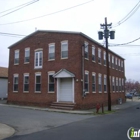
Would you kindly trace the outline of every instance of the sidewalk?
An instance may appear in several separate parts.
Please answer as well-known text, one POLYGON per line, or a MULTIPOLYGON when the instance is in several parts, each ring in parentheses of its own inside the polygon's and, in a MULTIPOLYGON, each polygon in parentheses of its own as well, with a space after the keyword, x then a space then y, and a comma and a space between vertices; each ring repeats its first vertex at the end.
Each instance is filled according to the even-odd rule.
MULTIPOLYGON (((90 115, 91 114, 92 116, 95 111, 96 113, 96 109, 84 110, 61 110, 55 109, 45 108, 33 107, 21 106, 15 105, 11 105, 5 104, 7 103, 3 101, 1 102, 0 100, 0 106, 10 106, 12 107, 23 108, 36 110, 49 111, 54 112, 69 113, 75 114, 88 115, 86 114, 90 115)), ((133 100, 129 99, 127 99, 126 103, 119 105, 114 105, 112 106, 112 110, 117 110, 115 111, 128 108, 132 106, 139 105, 140 107, 139 103, 140 105, 140 100, 138 100, 137 96, 136 98, 135 96, 133 100)), ((0 140, 2 140, 3 139, 11 136, 14 135, 15 131, 13 128, 7 125, 3 124, 0 123, 0 140)), ((107 107, 104 107, 104 111, 108 110, 107 109, 107 107)), ((101 113, 101 108, 100 111, 101 113)))

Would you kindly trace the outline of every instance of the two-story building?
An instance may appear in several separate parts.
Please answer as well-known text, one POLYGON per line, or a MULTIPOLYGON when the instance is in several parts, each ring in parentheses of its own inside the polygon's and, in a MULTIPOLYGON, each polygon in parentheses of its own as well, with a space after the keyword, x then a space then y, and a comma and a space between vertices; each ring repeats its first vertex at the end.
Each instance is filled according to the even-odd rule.
MULTIPOLYGON (((38 30, 18 42, 14 44, 9 47, 10 53, 9 61, 8 98, 8 103, 31 105, 43 106, 47 107, 52 106, 54 107, 55 103, 63 105, 62 109, 65 106, 77 109, 93 108, 96 103, 102 103, 107 104, 108 97, 107 88, 107 81, 106 58, 106 50, 102 45, 86 35, 80 32, 55 31, 43 30, 38 30)), ((111 89, 111 98, 112 104, 116 104, 118 99, 118 98, 122 98, 123 102, 125 102, 124 85, 125 72, 124 67, 124 59, 115 53, 109 50, 110 81, 111 89)))

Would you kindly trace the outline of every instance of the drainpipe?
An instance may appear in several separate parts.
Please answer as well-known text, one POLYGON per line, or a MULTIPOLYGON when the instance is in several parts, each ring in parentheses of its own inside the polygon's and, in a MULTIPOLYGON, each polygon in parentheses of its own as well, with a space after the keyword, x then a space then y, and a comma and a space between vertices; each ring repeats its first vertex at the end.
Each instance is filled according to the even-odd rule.
POLYGON ((86 44, 82 45, 82 73, 83 85, 82 97, 85 97, 85 90, 84 85, 84 81, 85 77, 84 79, 85 74, 84 65, 84 55, 85 45, 86 44))

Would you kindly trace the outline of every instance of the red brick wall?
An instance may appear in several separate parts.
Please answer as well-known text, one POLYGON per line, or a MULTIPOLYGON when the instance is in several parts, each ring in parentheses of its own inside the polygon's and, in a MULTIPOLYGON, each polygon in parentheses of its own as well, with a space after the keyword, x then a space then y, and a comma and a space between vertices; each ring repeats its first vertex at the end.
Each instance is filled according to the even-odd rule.
MULTIPOLYGON (((57 72, 62 69, 65 69, 75 74, 75 96, 76 108, 92 108, 97 103, 107 103, 107 93, 98 93, 98 89, 96 93, 92 93, 92 88, 91 83, 92 77, 92 72, 96 72, 97 77, 99 73, 106 74, 106 67, 97 63, 91 62, 91 45, 95 45, 95 47, 100 47, 103 51, 105 49, 99 46, 99 45, 94 43, 90 40, 80 35, 76 34, 71 34, 49 33, 38 33, 18 43, 14 46, 10 48, 9 67, 9 77, 8 81, 10 82, 8 88, 8 102, 13 103, 31 105, 49 106, 52 102, 56 102, 56 79, 55 82, 55 93, 48 93, 48 71, 53 71, 57 72), (84 98, 82 96, 82 81, 81 83, 82 75, 82 46, 85 41, 89 42, 89 60, 85 60, 85 70, 89 70, 89 91, 88 95, 84 98), (39 48, 43 48, 43 68, 39 69, 34 69, 34 50, 39 48), (35 90, 35 72, 41 72, 42 84, 41 93, 35 93, 34 88, 35 90), (68 40, 68 59, 61 59, 61 41, 68 40), (55 61, 48 61, 48 43, 55 43, 55 61), (29 93, 23 93, 23 77, 24 73, 29 73, 29 82, 30 84, 29 93), (19 90, 17 93, 13 92, 13 74, 17 74, 15 73, 19 74, 19 90), (30 64, 24 64, 24 49, 30 47, 30 64), (14 52, 16 49, 20 49, 20 60, 19 65, 14 65, 14 52)), ((111 95, 112 99, 112 103, 116 103, 117 99, 121 97, 125 101, 124 97, 124 93, 118 93, 112 93, 111 95)), ((119 71, 110 69, 111 76, 119 77, 124 79, 124 73, 119 71)), ((96 90, 98 85, 98 79, 96 76, 96 90)), ((97 60, 98 49, 96 48, 96 62, 97 60)), ((103 59, 103 53, 102 56, 103 59)), ((102 85, 103 87, 103 82, 102 85)))

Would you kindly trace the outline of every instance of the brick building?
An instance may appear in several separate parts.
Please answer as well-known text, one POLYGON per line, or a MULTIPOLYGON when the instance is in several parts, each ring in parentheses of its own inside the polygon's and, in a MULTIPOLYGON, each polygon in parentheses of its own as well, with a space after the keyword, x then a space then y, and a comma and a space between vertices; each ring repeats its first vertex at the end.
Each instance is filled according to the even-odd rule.
MULTIPOLYGON (((50 107, 55 102, 63 104, 64 107, 69 106, 80 109, 87 108, 92 108, 97 103, 102 103, 107 104, 108 95, 107 92, 106 62, 106 55, 105 48, 100 44, 91 38, 84 34, 80 32, 53 31, 44 31, 40 30, 31 34, 18 42, 14 44, 9 47, 10 53, 9 61, 8 98, 8 103, 43 106, 50 107)), ((111 98, 112 104, 116 104, 118 99, 118 98, 122 98, 123 102, 125 102, 124 85, 125 72, 124 67, 124 59, 115 53, 109 50, 110 81, 111 87, 111 98)))

